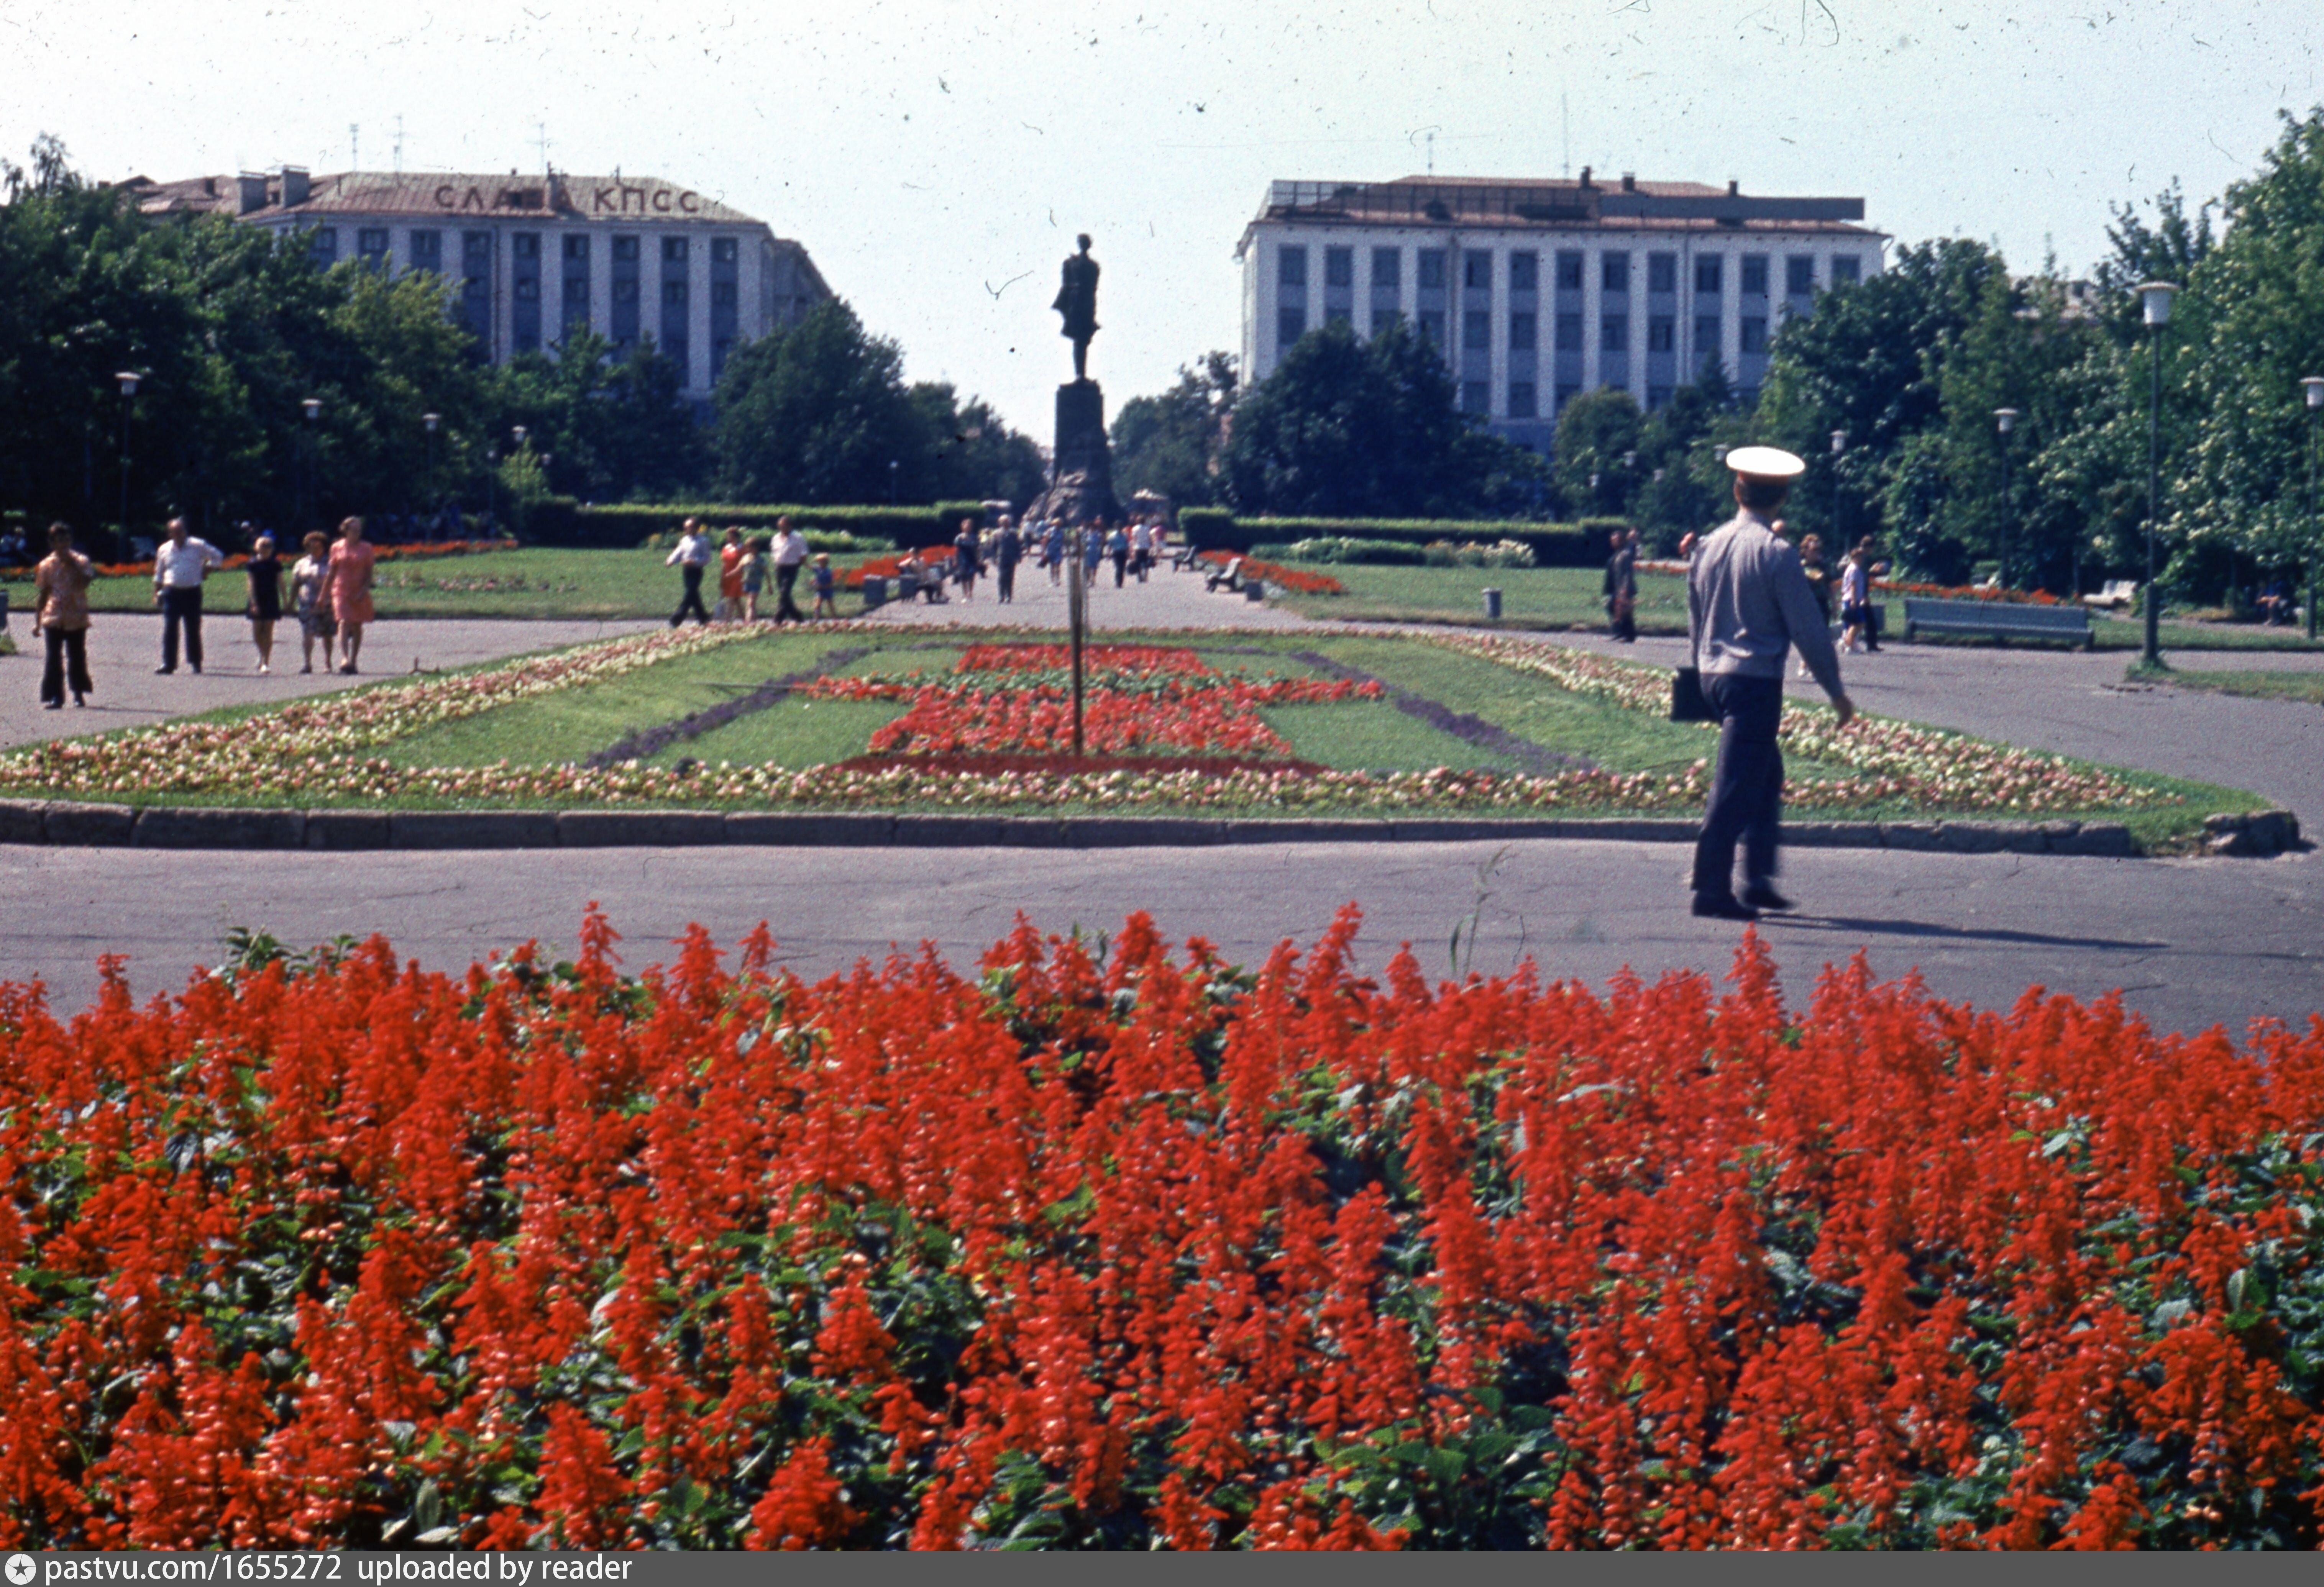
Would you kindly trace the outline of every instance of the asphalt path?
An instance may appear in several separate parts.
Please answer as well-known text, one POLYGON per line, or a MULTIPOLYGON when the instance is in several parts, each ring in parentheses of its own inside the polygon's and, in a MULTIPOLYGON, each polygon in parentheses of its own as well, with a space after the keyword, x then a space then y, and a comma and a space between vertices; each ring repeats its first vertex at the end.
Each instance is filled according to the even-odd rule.
MULTIPOLYGON (((964 969, 1022 913, 1046 931, 1108 930, 1141 907, 1173 938, 1201 934, 1250 962, 1285 940, 1311 944, 1344 903, 1363 908, 1368 964, 1408 939, 1431 973, 1445 972, 1452 926, 1472 918, 1473 968, 1499 973, 1530 954, 1546 975, 1600 986, 1618 970, 1727 972, 1738 932, 1687 915, 1683 846, 1558 841, 1508 844, 1291 845, 1176 850, 1037 851, 703 849, 319 855, 0 848, 0 976, 44 979, 59 1009, 82 1007, 96 992, 97 955, 124 953, 139 995, 177 991, 237 924, 301 944, 378 931, 425 966, 451 969, 530 939, 567 953, 584 907, 602 904, 638 968, 668 957, 667 942, 695 921, 729 944, 765 919, 800 972, 816 975, 931 941, 964 969)), ((1786 884, 1803 908, 1765 930, 1794 1000, 1804 1004, 1822 968, 1862 950, 1883 977, 1918 972, 1940 995, 2006 1007, 2033 984, 2089 998, 2113 991, 2163 1030, 2243 1029, 2255 1016, 2301 1023, 2324 1004, 2324 852, 2257 859, 2130 860, 1804 849, 1790 855, 1786 884)), ((2246 787, 2295 811, 2310 832, 2324 831, 2324 712, 2310 705, 2125 685, 2122 657, 2042 650, 1894 646, 1845 661, 1849 687, 1864 708, 2087 757, 2246 787)), ((152 619, 113 618, 124 721, 300 685, 295 675, 153 679, 134 642, 152 619)), ((381 664, 432 635, 426 666, 591 638, 597 624, 410 623, 382 632, 381 664)), ((1154 586, 1121 594, 1114 619, 1246 623, 1262 608, 1154 586)), ((25 659, 0 663, 0 733, 12 741, 88 713, 23 711, 35 680, 25 659)), ((2209 654, 2179 663, 2222 667, 2315 665, 2315 657, 2209 654)), ((1619 647, 1643 660, 1674 660, 1674 640, 1619 647)), ((982 601, 943 616, 990 622, 1007 611, 982 601)))

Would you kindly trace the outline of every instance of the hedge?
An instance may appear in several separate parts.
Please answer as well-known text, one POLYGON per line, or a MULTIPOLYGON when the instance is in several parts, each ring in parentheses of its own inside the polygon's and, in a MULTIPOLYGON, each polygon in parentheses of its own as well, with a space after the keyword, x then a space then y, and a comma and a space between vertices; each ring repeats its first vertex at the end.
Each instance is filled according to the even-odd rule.
POLYGON ((1424 543, 1442 539, 1490 543, 1503 539, 1518 540, 1533 547, 1539 566, 1595 566, 1607 555, 1607 536, 1614 527, 1628 528, 1627 519, 1586 519, 1575 525, 1518 520, 1425 519, 1238 517, 1228 509, 1190 507, 1177 514, 1181 538, 1198 546, 1248 553, 1258 543, 1286 544, 1309 538, 1341 538, 1424 543))
POLYGON ((962 517, 983 517, 981 501, 954 501, 900 506, 761 504, 689 502, 583 506, 563 498, 532 507, 527 520, 528 538, 538 544, 600 547, 633 547, 650 535, 669 530, 687 517, 697 517, 715 527, 770 527, 785 515, 804 530, 844 531, 862 540, 904 548, 950 541, 962 517))

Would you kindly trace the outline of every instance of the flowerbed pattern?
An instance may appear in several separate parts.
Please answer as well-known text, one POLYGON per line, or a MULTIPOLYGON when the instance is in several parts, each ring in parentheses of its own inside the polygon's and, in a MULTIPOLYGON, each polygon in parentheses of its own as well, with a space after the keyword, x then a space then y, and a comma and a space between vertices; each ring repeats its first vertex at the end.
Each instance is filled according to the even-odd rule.
MULTIPOLYGON (((2038 751, 1984 742, 1944 730, 1888 719, 1860 717, 1844 731, 1830 709, 1784 700, 1779 738, 1785 751, 1857 770, 1886 799, 1906 800, 1930 808, 2037 813, 2101 807, 2151 808, 2181 803, 2181 796, 2038 751)), ((1670 672, 1554 645, 1491 637, 1443 637, 1429 641, 1521 671, 1549 677, 1564 688, 1646 714, 1668 715, 1670 672)), ((1788 782, 1784 797, 1794 803, 1832 804, 1835 784, 1788 782)))
MULTIPOLYGON (((414 561, 484 554, 517 549, 517 542, 503 540, 470 540, 373 546, 377 562, 414 561)), ((154 564, 152 559, 131 563, 99 564, 96 571, 101 576, 129 577, 152 575, 154 564)), ((237 553, 225 556, 223 566, 230 570, 242 568, 249 560, 248 554, 237 553)))
POLYGON ((2324 1292, 2311 1227, 2324 1206, 2324 1031, 2156 1038, 2117 1006, 2029 994, 2008 1014, 1972 1012, 1847 967, 1794 1013, 1748 936, 1725 996, 1694 975, 1590 989, 1519 976, 1431 986, 1407 952, 1360 974, 1350 910, 1304 960, 1289 944, 1247 973, 1195 942, 1175 959, 1137 915, 1109 953, 1019 927, 966 978, 927 954, 806 986, 778 969, 763 926, 730 972, 697 927, 669 968, 622 980, 604 921, 585 922, 578 963, 548 968, 528 951, 452 977, 400 967, 384 941, 290 962, 263 940, 175 1002, 134 1004, 120 979, 66 1024, 26 986, 0 984, 0 1547, 609 1546, 2312 1546, 2318 1540, 2324 1292))
MULTIPOLYGON (((1094 754, 1126 755, 1143 751, 1272 757, 1288 757, 1290 746, 1253 712, 1257 707, 1379 698, 1379 685, 1305 679, 1253 679, 1215 672, 1190 647, 1100 645, 1084 648, 1084 745, 1094 754)), ((828 677, 802 684, 798 693, 813 698, 908 700, 906 713, 872 733, 869 748, 876 754, 955 756, 997 753, 1050 754, 1071 748, 1073 716, 1069 650, 1064 646, 979 644, 963 653, 950 684, 919 681, 919 677, 828 677)))
POLYGON ((1337 595, 1346 593, 1342 583, 1328 575, 1251 558, 1219 549, 1197 553, 1196 562, 1222 568, 1236 560, 1241 562, 1240 577, 1261 582, 1268 586, 1296 593, 1316 595, 1337 595))

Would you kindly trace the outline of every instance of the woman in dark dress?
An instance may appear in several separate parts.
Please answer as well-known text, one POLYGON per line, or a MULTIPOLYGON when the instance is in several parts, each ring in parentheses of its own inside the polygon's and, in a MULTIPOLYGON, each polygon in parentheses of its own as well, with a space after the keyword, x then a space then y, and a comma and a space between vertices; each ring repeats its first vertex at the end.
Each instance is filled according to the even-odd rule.
POLYGON ((973 519, 963 518, 960 531, 954 543, 955 551, 955 575, 964 601, 973 599, 973 585, 981 569, 982 558, 980 539, 973 519))
POLYGON ((246 610, 259 659, 256 670, 261 674, 269 674, 276 625, 281 616, 281 565, 277 556, 273 537, 263 535, 254 542, 254 552, 244 569, 249 586, 246 610))

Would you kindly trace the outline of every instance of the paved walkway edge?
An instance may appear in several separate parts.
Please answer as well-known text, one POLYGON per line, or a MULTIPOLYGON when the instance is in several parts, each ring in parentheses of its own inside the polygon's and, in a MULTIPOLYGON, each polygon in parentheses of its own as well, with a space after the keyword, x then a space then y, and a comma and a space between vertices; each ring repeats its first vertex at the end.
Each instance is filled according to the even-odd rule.
MULTIPOLYGON (((715 846, 1098 849, 1276 843, 1504 841, 1553 839, 1681 843, 1693 842, 1700 827, 1692 819, 1205 819, 1187 817, 982 815, 687 811, 380 811, 143 807, 59 802, 0 801, 0 844, 194 849, 441 850, 715 846)), ((2124 824, 2061 820, 2039 822, 1803 822, 1786 825, 1783 840, 1794 846, 2129 858, 2140 852, 2124 824)), ((2213 853, 2270 854, 2299 843, 2297 822, 2287 812, 2239 816, 2209 844, 2213 853)))

